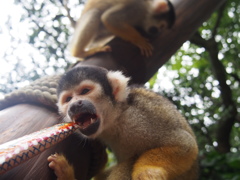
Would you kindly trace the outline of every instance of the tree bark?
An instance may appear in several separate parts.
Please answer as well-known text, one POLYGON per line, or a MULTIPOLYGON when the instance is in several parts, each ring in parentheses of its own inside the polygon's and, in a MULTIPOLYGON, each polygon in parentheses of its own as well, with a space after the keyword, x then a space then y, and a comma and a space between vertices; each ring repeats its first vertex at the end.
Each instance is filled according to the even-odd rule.
MULTIPOLYGON (((56 152, 61 153, 67 155, 68 159, 73 165, 79 169, 76 173, 76 178, 80 180, 84 180, 88 179, 90 175, 89 172, 92 167, 90 159, 94 157, 94 151, 92 145, 85 140, 81 137, 76 134, 70 136, 63 141, 55 145, 38 155, 23 163, 2 175, 0 175, 0 180, 21 180, 25 179, 27 180, 31 179, 36 180, 44 179, 45 180, 56 179, 54 173, 48 166, 47 157, 56 152), (74 153, 74 156, 70 155, 74 153)), ((0 111, 0 125, 1 123, 0 132, 1 136, 0 143, 1 144, 25 135, 53 125, 61 122, 61 118, 56 112, 49 110, 44 107, 37 106, 28 104, 20 104, 0 111)), ((99 168, 101 165, 99 163, 99 168)))

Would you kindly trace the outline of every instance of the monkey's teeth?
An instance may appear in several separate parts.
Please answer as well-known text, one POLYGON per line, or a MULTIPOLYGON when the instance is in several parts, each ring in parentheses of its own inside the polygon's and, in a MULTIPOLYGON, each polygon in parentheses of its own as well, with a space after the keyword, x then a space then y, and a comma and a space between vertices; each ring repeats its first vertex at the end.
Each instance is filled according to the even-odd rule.
POLYGON ((92 119, 91 117, 91 124, 97 121, 95 120, 97 119, 92 119))
POLYGON ((89 126, 97 121, 97 116, 94 114, 87 113, 83 113, 83 114, 76 115, 73 119, 75 123, 77 123, 81 129, 85 129, 85 128, 89 127, 89 126))

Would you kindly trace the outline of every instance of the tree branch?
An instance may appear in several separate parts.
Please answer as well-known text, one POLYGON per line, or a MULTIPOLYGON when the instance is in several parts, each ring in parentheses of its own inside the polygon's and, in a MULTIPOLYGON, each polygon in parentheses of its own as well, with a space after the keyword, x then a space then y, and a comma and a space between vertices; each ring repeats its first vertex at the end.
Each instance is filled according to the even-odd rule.
POLYGON ((237 112, 237 108, 232 96, 232 91, 230 87, 226 82, 227 80, 225 67, 219 59, 218 56, 219 51, 217 41, 216 43, 215 38, 212 38, 208 40, 206 50, 209 52, 211 65, 215 78, 218 80, 221 93, 221 97, 223 101, 224 110, 224 114, 223 114, 221 119, 219 122, 217 133, 218 151, 224 153, 229 152, 231 147, 230 140, 230 136, 232 128, 236 120, 237 112))
POLYGON ((217 20, 215 25, 213 29, 212 30, 212 37, 208 40, 203 39, 200 34, 201 33, 197 32, 190 38, 190 42, 197 45, 197 46, 204 47, 209 54, 210 58, 211 66, 215 77, 218 81, 224 108, 224 113, 219 123, 217 133, 218 151, 224 153, 229 152, 231 147, 230 142, 230 136, 232 128, 237 118, 237 108, 232 96, 232 91, 229 85, 228 86, 226 82, 227 80, 226 74, 227 74, 224 66, 218 57, 219 51, 218 47, 218 43, 215 41, 215 37, 217 33, 217 30, 220 24, 223 14, 225 8, 225 4, 224 3, 219 10, 217 20))
POLYGON ((226 2, 219 8, 218 13, 217 19, 214 27, 212 31, 212 38, 214 38, 216 36, 218 27, 219 27, 223 14, 226 6, 226 2))
POLYGON ((230 73, 229 75, 233 77, 235 80, 236 81, 240 84, 240 80, 239 76, 235 73, 230 73))
POLYGON ((72 27, 75 28, 76 24, 76 22, 72 17, 70 14, 70 8, 68 8, 68 0, 60 0, 61 3, 67 12, 67 16, 70 21, 72 27))
POLYGON ((203 39, 198 31, 194 33, 193 36, 192 35, 190 39, 189 39, 191 43, 192 43, 200 47, 204 47, 206 50, 207 44, 207 40, 203 39))
MULTIPOLYGON (((211 134, 206 126, 203 121, 200 120, 199 122, 201 126, 199 129, 203 136, 205 136, 209 144, 212 145, 213 144, 213 140, 210 134, 211 134), (204 128, 206 132, 206 134, 202 129, 200 128, 204 128)), ((216 150, 215 146, 214 147, 216 150)))

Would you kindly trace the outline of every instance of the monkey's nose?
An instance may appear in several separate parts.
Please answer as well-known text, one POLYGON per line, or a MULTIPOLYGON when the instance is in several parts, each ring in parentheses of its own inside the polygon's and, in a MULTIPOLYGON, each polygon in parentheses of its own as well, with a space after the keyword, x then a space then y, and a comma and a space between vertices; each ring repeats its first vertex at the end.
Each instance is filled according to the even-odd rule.
POLYGON ((83 106, 82 105, 82 100, 80 100, 78 101, 73 103, 70 108, 70 112, 75 113, 78 111, 79 107, 83 106))
POLYGON ((78 105, 82 105, 82 100, 80 100, 78 101, 77 102, 78 105))

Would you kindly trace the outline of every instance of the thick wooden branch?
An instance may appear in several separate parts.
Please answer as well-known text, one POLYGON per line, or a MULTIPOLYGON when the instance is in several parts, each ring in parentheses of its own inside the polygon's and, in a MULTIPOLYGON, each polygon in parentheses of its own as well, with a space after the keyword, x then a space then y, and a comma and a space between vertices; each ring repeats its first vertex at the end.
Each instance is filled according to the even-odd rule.
MULTIPOLYGON (((9 179, 13 180, 22 179, 43 179, 45 180, 56 179, 54 173, 48 166, 47 157, 52 154, 56 152, 60 152, 66 154, 71 153, 75 155, 71 159, 74 165, 80 169, 77 173, 78 179, 86 180, 89 175, 89 170, 92 168, 89 160, 93 158, 91 145, 82 139, 75 135, 70 137, 40 154, 36 156, 24 163, 16 167, 2 175, 0 175, 0 179, 9 179), (82 140, 83 144, 80 144, 82 140)), ((0 144, 4 143, 22 136, 39 130, 53 125, 61 122, 60 116, 56 112, 48 110, 46 108, 33 105, 25 104, 20 104, 0 111, 0 122, 1 126, 0 131, 1 136, 0 140, 0 144)))

